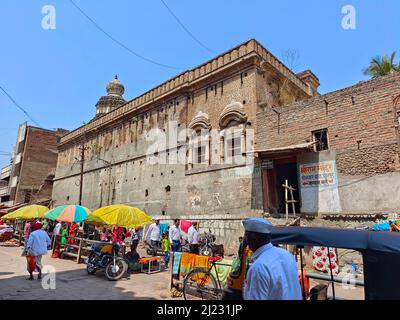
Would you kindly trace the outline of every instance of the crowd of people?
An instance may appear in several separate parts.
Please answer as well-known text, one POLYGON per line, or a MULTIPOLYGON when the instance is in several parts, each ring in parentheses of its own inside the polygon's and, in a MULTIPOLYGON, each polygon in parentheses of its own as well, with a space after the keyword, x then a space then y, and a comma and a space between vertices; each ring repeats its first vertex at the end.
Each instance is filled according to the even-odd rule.
POLYGON ((164 261, 165 266, 168 267, 170 253, 178 252, 182 250, 182 245, 188 245, 191 253, 199 254, 199 239, 200 235, 199 230, 199 226, 198 222, 192 222, 190 227, 187 233, 187 239, 184 238, 183 233, 180 227, 180 219, 175 219, 172 226, 168 226, 166 230, 162 232, 161 229, 160 220, 156 219, 153 224, 150 225, 148 230, 146 234, 145 241, 150 244, 151 248, 154 248, 153 252, 155 253, 157 248, 161 248, 163 253, 164 261))
POLYGON ((30 277, 27 279, 32 280, 34 271, 39 272, 38 279, 41 279, 42 267, 41 258, 50 248, 54 247, 58 253, 59 248, 75 243, 74 237, 92 238, 101 242, 129 246, 131 251, 125 255, 125 259, 129 262, 129 270, 134 271, 139 269, 139 262, 140 256, 137 250, 138 244, 142 240, 152 248, 155 256, 157 249, 162 250, 164 266, 168 268, 171 253, 182 251, 182 246, 187 246, 189 252, 199 254, 199 226, 198 222, 192 222, 187 232, 182 231, 179 219, 174 220, 172 225, 160 225, 160 220, 156 219, 149 227, 144 237, 143 234, 143 228, 135 228, 129 229, 120 227, 106 228, 95 228, 91 226, 80 227, 76 222, 69 223, 53 221, 48 219, 32 219, 24 223, 23 233, 25 242, 22 255, 26 256, 27 260, 27 267, 30 277))
MULTIPOLYGON (((244 286, 243 298, 247 300, 301 300, 301 294, 298 276, 297 265, 292 255, 287 251, 273 246, 270 241, 272 224, 260 218, 252 218, 244 221, 245 238, 249 248, 253 253, 252 258, 253 262, 248 271, 244 286)), ((164 265, 168 268, 171 253, 182 251, 182 247, 188 245, 191 253, 199 254, 199 222, 192 222, 186 233, 182 231, 180 220, 176 219, 171 226, 160 225, 160 220, 156 219, 149 227, 144 238, 142 228, 129 229, 118 227, 114 227, 110 230, 106 228, 97 229, 94 236, 102 242, 109 244, 130 245, 130 251, 125 256, 131 272, 140 271, 139 256, 137 249, 139 243, 142 239, 152 247, 162 249, 164 265)), ((27 260, 27 267, 29 274, 28 280, 34 280, 33 272, 38 271, 38 279, 42 278, 42 257, 52 245, 52 241, 60 237, 59 244, 64 245, 74 243, 76 236, 88 237, 90 233, 85 231, 76 223, 66 224, 45 219, 43 220, 31 220, 26 222, 24 228, 25 243, 23 253, 27 260)))
POLYGON ((69 224, 61 222, 58 222, 47 219, 32 219, 25 222, 23 231, 24 241, 24 245, 22 255, 26 256, 27 262, 27 269, 30 275, 29 280, 34 280, 33 272, 38 271, 38 279, 41 279, 42 271, 41 257, 53 246, 53 244, 59 236, 61 245, 72 244, 74 243, 74 239, 68 237, 75 237, 79 235, 80 225, 74 222, 69 224))

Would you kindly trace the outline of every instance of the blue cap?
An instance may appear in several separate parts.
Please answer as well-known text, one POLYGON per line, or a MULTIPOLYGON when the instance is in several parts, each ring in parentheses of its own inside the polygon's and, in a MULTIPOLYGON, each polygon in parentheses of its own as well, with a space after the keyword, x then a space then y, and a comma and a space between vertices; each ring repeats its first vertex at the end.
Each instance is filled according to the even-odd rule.
POLYGON ((273 226, 272 223, 262 218, 250 218, 248 219, 247 219, 242 222, 244 227, 245 231, 261 233, 266 234, 270 234, 273 226))

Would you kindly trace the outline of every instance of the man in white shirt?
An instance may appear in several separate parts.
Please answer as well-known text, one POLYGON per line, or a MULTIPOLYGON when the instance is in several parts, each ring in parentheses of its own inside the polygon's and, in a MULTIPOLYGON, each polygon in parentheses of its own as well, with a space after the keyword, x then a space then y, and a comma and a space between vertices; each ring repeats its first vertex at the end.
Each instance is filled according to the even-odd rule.
POLYGON ((249 249, 253 252, 252 258, 254 262, 250 267, 247 273, 244 287, 243 296, 244 300, 301 300, 302 297, 300 284, 298 276, 298 271, 297 264, 293 255, 289 252, 283 249, 273 246, 270 242, 271 236, 272 224, 263 218, 252 218, 244 221, 243 223, 245 230, 245 241, 248 245, 249 249))
POLYGON ((53 233, 56 237, 57 236, 60 235, 61 224, 62 226, 61 222, 58 222, 54 228, 53 233))
POLYGON ((175 252, 180 251, 181 247, 181 231, 179 227, 180 221, 179 219, 175 219, 174 221, 174 225, 169 229, 169 238, 170 242, 172 245, 172 252, 175 252))
POLYGON ((198 254, 199 254, 199 239, 198 222, 193 222, 191 227, 189 228, 188 233, 188 240, 190 247, 190 249, 191 253, 198 254))
POLYGON ((160 220, 156 219, 154 223, 150 225, 150 226, 145 237, 147 242, 148 241, 150 240, 150 243, 151 247, 155 249, 160 246, 160 237, 161 239, 160 230, 160 224, 159 226, 160 220))

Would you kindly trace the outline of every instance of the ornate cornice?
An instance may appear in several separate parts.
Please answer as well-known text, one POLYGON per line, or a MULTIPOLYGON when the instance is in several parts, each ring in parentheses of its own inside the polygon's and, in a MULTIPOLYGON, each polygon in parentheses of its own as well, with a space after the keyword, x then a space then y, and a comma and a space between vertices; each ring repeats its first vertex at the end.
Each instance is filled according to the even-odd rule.
POLYGON ((281 74, 286 77, 301 90, 308 94, 308 86, 303 82, 291 71, 287 67, 255 40, 252 39, 237 46, 226 52, 221 54, 209 61, 198 66, 193 69, 186 71, 161 84, 153 89, 128 102, 115 110, 97 118, 89 123, 72 131, 61 139, 60 143, 63 144, 76 139, 82 135, 98 128, 109 124, 118 119, 138 110, 149 106, 149 104, 160 101, 168 96, 175 94, 180 91, 188 90, 191 86, 196 84, 210 76, 242 63, 245 60, 251 59, 258 57, 265 61, 281 74))

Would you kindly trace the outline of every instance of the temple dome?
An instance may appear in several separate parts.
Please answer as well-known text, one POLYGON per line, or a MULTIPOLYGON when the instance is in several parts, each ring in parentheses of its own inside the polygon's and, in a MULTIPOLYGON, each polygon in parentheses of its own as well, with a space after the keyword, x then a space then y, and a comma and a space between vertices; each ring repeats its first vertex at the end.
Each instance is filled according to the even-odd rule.
POLYGON ((115 78, 106 85, 107 96, 102 96, 99 100, 96 105, 96 117, 103 115, 118 108, 127 102, 125 100, 122 96, 124 93, 125 89, 119 80, 117 75, 115 78))
POLYGON ((125 90, 124 87, 119 80, 117 74, 114 79, 107 84, 106 90, 108 95, 114 95, 121 96, 123 95, 125 90))

